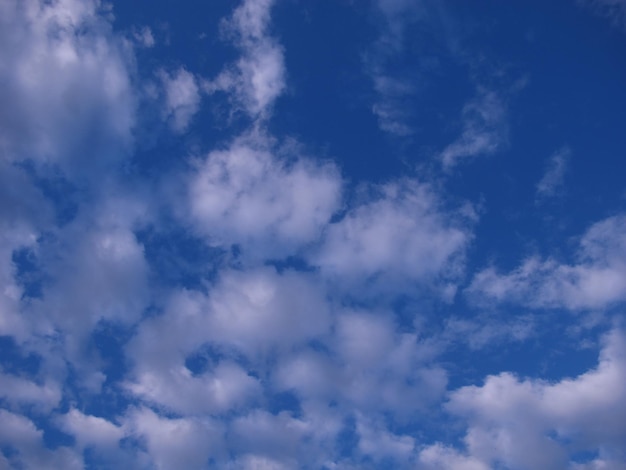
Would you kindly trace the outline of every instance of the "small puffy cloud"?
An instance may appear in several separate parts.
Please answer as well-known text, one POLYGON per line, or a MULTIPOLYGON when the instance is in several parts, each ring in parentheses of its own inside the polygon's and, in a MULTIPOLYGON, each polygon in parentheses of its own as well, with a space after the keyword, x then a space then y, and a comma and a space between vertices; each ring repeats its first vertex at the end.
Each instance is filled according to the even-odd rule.
POLYGON ((480 88, 477 96, 465 105, 462 112, 462 132, 459 138, 445 148, 439 155, 444 168, 449 169, 466 159, 483 155, 493 154, 502 148, 506 143, 508 138, 507 120, 507 110, 503 99, 496 92, 480 88))
POLYGON ((391 459, 397 463, 401 463, 401 468, 405 468, 406 464, 412 460, 415 447, 415 439, 408 435, 398 435, 388 431, 385 426, 381 426, 364 416, 358 415, 356 422, 356 431, 359 437, 358 448, 359 452, 363 455, 378 461, 385 459, 391 459))
POLYGON ((71 470, 81 470, 85 467, 81 456, 68 447, 60 446, 54 449, 49 449, 44 443, 42 430, 37 428, 35 424, 27 417, 0 409, 0 464, 5 468, 18 468, 26 470, 36 470, 44 468, 61 468, 71 470), (5 454, 7 449, 11 450, 5 454))
POLYGON ((472 238, 469 228, 471 222, 460 212, 446 211, 439 196, 430 185, 413 180, 404 180, 373 188, 374 195, 349 209, 342 219, 328 226, 321 246, 317 252, 310 257, 310 262, 320 267, 324 274, 349 285, 355 282, 377 281, 383 290, 402 289, 414 283, 428 283, 439 279, 458 275, 463 266, 464 251, 472 238))
POLYGON ((173 470, 183 468, 193 470, 200 470, 206 468, 210 457, 219 455, 223 453, 223 431, 218 424, 207 418, 171 418, 163 417, 148 408, 138 408, 130 411, 125 418, 124 426, 128 429, 129 435, 145 442, 146 450, 145 460, 149 461, 157 470, 173 470))
POLYGON ((174 132, 181 133, 187 129, 193 117, 197 112, 199 108, 201 97, 196 79, 193 74, 181 67, 172 74, 162 71, 159 73, 165 93, 164 114, 165 118, 169 123, 174 132))
POLYGON ((231 94, 234 104, 254 119, 267 117, 275 100, 285 89, 285 71, 283 49, 268 32, 270 20, 270 12, 274 0, 245 0, 234 12, 230 20, 225 23, 225 29, 235 44, 242 52, 242 56, 235 64, 228 67, 213 80, 204 82, 204 90, 209 93, 224 91, 231 94))
POLYGON ((237 139, 228 149, 211 152, 204 161, 198 163, 194 172, 190 175, 189 192, 190 218, 197 231, 208 238, 210 244, 227 246, 238 243, 245 257, 256 258, 290 255, 301 246, 315 240, 338 207, 341 193, 341 179, 335 166, 303 158, 297 158, 289 161, 274 156, 267 147, 249 139, 237 139))
POLYGON ((512 468, 535 468, 556 469, 567 468, 568 462, 577 468, 618 468, 626 457, 623 446, 626 441, 626 404, 623 399, 626 389, 626 337, 622 331, 615 330, 606 338, 597 367, 574 378, 567 378, 551 383, 535 379, 519 379, 508 372, 488 377, 482 386, 467 386, 452 392, 447 408, 453 414, 467 420, 468 426, 464 441, 469 455, 490 467, 497 464, 512 468), (600 455, 596 462, 576 467, 576 456, 584 452, 600 455))
POLYGON ((551 156, 548 161, 546 172, 536 186, 536 195, 538 200, 540 200, 557 195, 562 188, 564 178, 571 152, 568 148, 562 148, 551 156))
POLYGON ((169 369, 161 368, 149 368, 140 363, 133 375, 134 379, 125 385, 128 390, 148 403, 155 404, 177 413, 188 415, 207 413, 221 413, 243 405, 251 400, 259 391, 259 386, 256 379, 248 375, 246 371, 236 364, 224 362, 218 365, 212 370, 195 376, 181 363, 178 367, 169 369))
POLYGON ((419 464, 417 468, 421 470, 490 470, 490 466, 473 457, 467 456, 460 453, 456 450, 439 443, 425 447, 419 453, 419 464))
POLYGON ((308 423, 292 417, 285 413, 274 415, 262 410, 256 410, 234 420, 231 426, 231 436, 230 445, 241 453, 267 457, 279 461, 290 461, 294 464, 304 445, 303 440, 312 435, 314 431, 308 423))
POLYGON ((58 417, 60 428, 75 438, 80 448, 89 447, 94 447, 100 450, 115 448, 119 445, 119 441, 124 437, 124 431, 121 426, 115 424, 103 418, 94 416, 86 415, 75 409, 70 409, 67 413, 58 417))
POLYGON ((234 271, 224 274, 210 296, 211 328, 213 341, 235 347, 251 357, 285 348, 326 334, 330 327, 330 309, 325 297, 325 293, 313 277, 300 273, 286 271, 279 275, 272 269, 261 269, 243 273, 234 271))
POLYGON ((257 455, 245 455, 236 459, 226 467, 229 470, 294 470, 299 467, 294 463, 287 463, 266 457, 257 455))
POLYGON ((517 269, 507 274, 498 273, 492 266, 476 274, 466 293, 478 300, 519 303, 537 308, 566 308, 575 310, 582 309, 604 308, 613 304, 626 299, 626 240, 624 236, 626 232, 626 216, 620 215, 606 219, 591 226, 580 241, 577 264, 562 264, 550 258, 544 260, 534 257, 526 259, 517 269))
POLYGON ((76 240, 76 244, 62 246, 57 253, 58 258, 48 264, 47 269, 54 280, 44 289, 45 311, 40 312, 48 319, 53 319, 56 325, 79 336, 90 332, 102 318, 108 320, 130 325, 140 318, 147 303, 148 293, 148 267, 144 257, 143 249, 132 231, 124 227, 92 227, 86 231, 82 223, 68 228, 65 240, 76 240))
POLYGON ((140 29, 133 31, 133 38, 142 46, 146 48, 152 48, 156 43, 151 28, 145 26, 140 29))
POLYGON ((62 393, 61 386, 57 383, 50 380, 41 384, 35 382, 21 377, 3 373, 0 373, 0 397, 8 404, 17 407, 28 405, 32 406, 37 409, 48 412, 57 407, 61 400, 62 393))

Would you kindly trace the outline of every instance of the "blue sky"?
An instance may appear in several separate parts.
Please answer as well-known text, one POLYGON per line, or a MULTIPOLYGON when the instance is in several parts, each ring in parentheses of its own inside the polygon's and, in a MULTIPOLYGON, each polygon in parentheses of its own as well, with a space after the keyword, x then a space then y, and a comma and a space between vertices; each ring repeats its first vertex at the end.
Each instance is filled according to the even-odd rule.
POLYGON ((1 469, 420 469, 562 469, 573 470, 626 469, 626 185, 626 3, 622 0, 531 2, 392 0, 307 2, 300 0, 186 1, 0 0, 0 453, 1 469))

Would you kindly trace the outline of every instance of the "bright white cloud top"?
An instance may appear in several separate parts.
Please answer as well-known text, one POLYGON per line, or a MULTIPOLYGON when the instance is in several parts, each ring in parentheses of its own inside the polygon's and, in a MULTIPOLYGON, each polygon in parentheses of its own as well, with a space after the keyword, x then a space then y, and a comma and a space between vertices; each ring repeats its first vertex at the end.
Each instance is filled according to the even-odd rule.
POLYGON ((529 6, 524 2, 489 2, 471 7, 454 2, 378 0, 364 3, 257 0, 202 2, 63 0, 0 0, 0 469, 463 469, 626 470, 626 201, 623 124, 626 120, 624 2, 603 0, 529 6))

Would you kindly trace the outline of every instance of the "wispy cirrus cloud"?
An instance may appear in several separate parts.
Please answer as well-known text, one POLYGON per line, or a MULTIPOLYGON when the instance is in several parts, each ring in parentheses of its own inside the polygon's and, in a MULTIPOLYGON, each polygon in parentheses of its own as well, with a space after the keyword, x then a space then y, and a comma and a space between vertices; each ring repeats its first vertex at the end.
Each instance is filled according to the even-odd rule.
POLYGON ((579 0, 580 4, 589 8, 599 15, 607 18, 616 26, 626 29, 626 1, 622 0, 579 0))
POLYGON ((460 136, 454 141, 443 149, 439 155, 444 169, 450 169, 465 160, 496 153, 506 146, 508 137, 507 109, 503 97, 496 92, 479 87, 476 97, 464 105, 462 112, 461 123, 462 130, 460 136))
POLYGON ((380 32, 378 40, 364 58, 365 71, 371 78, 375 93, 375 99, 371 109, 377 119, 381 130, 397 137, 408 137, 416 131, 409 125, 412 113, 405 101, 415 95, 417 85, 415 76, 403 76, 397 73, 398 67, 394 67, 395 61, 402 56, 405 50, 406 29, 411 25, 420 21, 425 21, 428 16, 428 10, 426 2, 413 2, 381 0, 374 3, 377 13, 382 16, 379 26, 380 32))
POLYGON ((570 148, 564 147, 552 155, 548 160, 545 173, 537 184, 536 189, 536 195, 537 201, 556 196, 562 189, 564 183, 564 179, 571 153, 570 148))

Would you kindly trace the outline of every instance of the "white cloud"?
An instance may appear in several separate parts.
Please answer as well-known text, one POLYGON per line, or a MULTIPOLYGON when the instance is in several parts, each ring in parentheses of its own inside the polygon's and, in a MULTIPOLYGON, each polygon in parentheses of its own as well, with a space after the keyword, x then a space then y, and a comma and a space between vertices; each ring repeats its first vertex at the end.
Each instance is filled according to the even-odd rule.
POLYGON ((277 460, 261 456, 253 455, 244 455, 233 462, 226 467, 230 470, 294 470, 299 467, 294 463, 291 464, 278 461, 277 460))
POLYGON ((342 378, 341 373, 329 357, 314 351, 305 351, 298 353, 294 353, 288 357, 284 357, 273 372, 275 384, 279 390, 296 390, 301 397, 305 399, 311 398, 316 399, 329 400, 335 395, 337 385, 342 378))
POLYGON ((143 322, 136 338, 129 347, 128 356, 134 366, 125 387, 143 399, 182 414, 219 413, 244 405, 261 392, 258 382, 239 366, 227 360, 214 365, 207 370, 195 375, 185 366, 185 359, 213 337, 209 321, 208 303, 202 296, 183 292, 172 299, 165 314, 160 317, 143 322))
POLYGON ((271 17, 270 12, 273 5, 273 0, 245 0, 234 12, 231 19, 225 23, 225 28, 237 47, 242 51, 242 57, 232 66, 226 68, 215 80, 204 82, 204 90, 209 93, 217 91, 224 91, 231 93, 235 105, 243 109, 250 117, 263 119, 268 116, 275 100, 283 91, 285 87, 285 71, 283 49, 268 32, 271 17))
POLYGON ((43 431, 37 428, 31 420, 23 416, 0 409, 0 444, 3 450, 8 449, 13 450, 8 455, 0 453, 0 465, 7 465, 2 468, 19 468, 27 470, 38 470, 44 468, 61 468, 71 470, 79 470, 84 468, 82 457, 67 447, 61 446, 53 450, 47 449, 43 441, 43 431))
POLYGON ((320 163, 304 158, 285 160, 275 157, 262 138, 241 138, 232 143, 228 149, 211 152, 204 161, 199 163, 189 182, 189 201, 192 222, 200 233, 206 236, 211 244, 228 246, 232 244, 240 244, 245 256, 253 259, 291 254, 301 246, 315 240, 338 206, 341 192, 341 180, 337 170, 333 165, 320 163))
POLYGON ((156 43, 151 28, 145 26, 140 29, 134 31, 133 34, 134 39, 143 47, 148 48, 154 47, 156 43))
POLYGON ((606 219, 591 226, 581 239, 576 264, 562 264, 550 258, 544 260, 534 257, 526 259, 517 269, 507 274, 500 274, 492 266, 476 274, 468 290, 468 294, 478 299, 490 301, 519 303, 537 308, 553 308, 584 309, 605 308, 626 298, 626 222, 626 216, 620 215, 606 219))
POLYGON ((181 67, 172 74, 162 71, 159 73, 165 92, 164 114, 174 132, 183 133, 188 127, 193 117, 199 109, 200 102, 201 98, 197 81, 193 74, 181 67))
POLYGON ((286 271, 279 275, 272 269, 263 269, 243 273, 230 272, 223 275, 219 284, 210 294, 210 302, 212 339, 216 342, 233 346, 251 357, 289 347, 325 334, 330 326, 330 310, 325 298, 325 294, 313 277, 304 274, 286 271))
POLYGON ((439 443, 425 447, 419 452, 419 461, 420 465, 417 468, 425 470, 489 470, 491 467, 475 458, 464 455, 453 449, 439 443))
POLYGON ((148 267, 144 257, 143 250, 132 231, 128 227, 112 226, 91 226, 87 228, 81 223, 77 223, 64 234, 65 242, 76 240, 75 245, 62 245, 55 254, 58 258, 49 262, 47 270, 53 279, 44 290, 43 304, 39 307, 44 320, 53 321, 55 326, 69 332, 75 341, 92 330, 100 320, 104 319, 123 324, 132 324, 140 318, 148 300, 148 267))
POLYGON ((0 161, 0 312, 0 335, 11 335, 23 342, 28 336, 29 332, 28 322, 21 316, 22 305, 21 300, 25 290, 16 277, 18 273, 18 268, 14 262, 13 255, 20 249, 37 250, 37 240, 41 231, 50 227, 53 221, 52 208, 43 195, 21 169, 4 161, 0 161))
POLYGON ((478 95, 464 106, 462 114, 462 132, 459 138, 444 149, 439 156, 445 169, 450 169, 461 161, 473 157, 492 154, 498 151, 506 144, 508 137, 508 132, 506 120, 507 110, 502 98, 495 92, 480 87, 478 91, 478 95))
POLYGON ((195 376, 182 364, 169 369, 146 366, 140 363, 137 371, 133 374, 134 380, 126 385, 127 389, 148 403, 160 405, 166 409, 189 416, 190 415, 209 413, 222 413, 239 407, 251 401, 260 391, 258 382, 238 365, 228 362, 222 362, 211 371, 195 376))
POLYGON ((131 411, 126 418, 125 425, 128 429, 129 435, 145 440, 147 458, 157 470, 174 470, 182 468, 193 470, 206 468, 209 458, 223 453, 223 432, 218 424, 206 418, 168 418, 160 416, 148 408, 138 408, 131 411))
POLYGON ((571 152, 568 148, 562 148, 551 156, 548 161, 546 172, 538 183, 536 189, 536 194, 538 199, 542 199, 554 196, 558 194, 562 187, 564 178, 571 152))
POLYGON ((8 0, 2 2, 0 17, 0 55, 4 58, 0 67, 0 100, 3 104, 0 114, 0 144, 10 161, 31 161, 60 165, 66 173, 73 175, 99 175, 103 167, 124 157, 132 142, 131 130, 134 124, 135 102, 129 76, 130 53, 122 40, 113 36, 109 22, 98 13, 99 2, 71 0, 44 1, 36 0, 8 0))
POLYGON ((148 267, 141 244, 137 240, 134 232, 148 212, 147 207, 134 197, 117 190, 117 197, 111 197, 82 207, 75 219, 60 227, 50 227, 46 237, 37 240, 33 250, 40 276, 44 278, 40 294, 34 298, 24 299, 18 304, 21 322, 18 338, 31 350, 42 356, 45 367, 50 367, 50 376, 63 381, 70 363, 77 384, 97 393, 107 377, 101 372, 102 362, 89 351, 88 337, 102 321, 125 326, 133 325, 143 314, 149 300, 148 267))
POLYGON ((387 412, 399 420, 406 419, 439 399, 445 390, 448 376, 443 369, 428 364, 431 353, 415 334, 397 332, 392 318, 386 314, 346 311, 337 317, 332 335, 324 341, 329 353, 309 350, 283 358, 276 371, 274 379, 278 389, 294 390, 301 398, 309 400, 333 400, 345 405, 348 410, 360 410, 364 413, 387 412))
POLYGON ((92 446, 101 449, 110 449, 118 446, 119 442, 124 436, 124 430, 119 426, 103 418, 84 414, 76 409, 70 409, 66 414, 59 416, 58 421, 60 424, 61 429, 73 436, 76 440, 79 448, 92 446))
POLYGON ((203 346, 210 344, 223 350, 245 355, 249 360, 263 364, 266 357, 287 351, 292 347, 326 334, 330 326, 330 312, 324 297, 324 293, 310 276, 286 271, 279 275, 272 269, 266 268, 245 272, 234 271, 222 273, 219 282, 212 288, 208 297, 198 293, 182 292, 173 296, 163 315, 154 319, 144 321, 135 340, 130 346, 129 356, 134 363, 133 379, 126 385, 132 392, 151 402, 159 404, 180 413, 222 412, 241 407, 255 400, 261 391, 260 383, 241 367, 226 359, 218 361, 209 360, 207 370, 195 375, 185 365, 185 358, 202 351, 203 346))
POLYGON ((320 250, 310 258, 312 263, 321 267, 323 274, 330 276, 338 282, 350 284, 366 281, 380 281, 377 287, 386 290, 399 290, 409 288, 416 283, 426 283, 457 276, 462 269, 464 252, 472 237, 467 227, 472 223, 460 212, 446 211, 440 198, 431 186, 412 180, 402 180, 371 189, 376 194, 351 208, 341 220, 328 226, 320 250))
POLYGON ((415 446, 415 441, 413 437, 406 435, 397 435, 388 431, 385 426, 381 426, 375 423, 363 416, 357 416, 356 431, 359 436, 358 448, 359 452, 378 461, 388 458, 393 459, 396 463, 400 462, 402 467, 412 460, 415 446))
MULTIPOLYGON (((592 462, 572 462, 572 468, 614 468, 623 457, 626 338, 615 332, 607 342, 598 367, 578 377, 551 383, 505 373, 488 377, 482 386, 464 387, 451 393, 448 411, 468 424, 464 450, 420 442, 420 433, 408 431, 419 418, 430 424, 448 385, 448 374, 435 359, 444 340, 466 339, 471 349, 497 340, 526 338, 533 324, 493 324, 490 317, 447 317, 442 337, 431 338, 414 326, 430 320, 432 287, 450 301, 461 278, 476 216, 470 206, 450 209, 436 187, 410 178, 364 187, 353 203, 342 207, 343 181, 337 166, 280 149, 261 129, 285 86, 284 51, 270 30, 272 0, 245 0, 222 28, 243 55, 213 81, 203 83, 183 67, 160 75, 164 91, 164 115, 176 133, 185 132, 199 107, 201 90, 230 92, 236 109, 252 117, 252 130, 195 162, 183 180, 184 204, 171 204, 178 218, 156 212, 161 196, 128 189, 111 181, 141 182, 133 167, 122 177, 101 167, 121 160, 132 143, 135 99, 130 82, 133 40, 118 39, 97 0, 0 0, 0 82, 7 86, 0 90, 0 147, 7 160, 0 163, 0 335, 12 335, 23 358, 32 352, 39 370, 31 377, 3 368, 0 379, 0 468, 84 468, 84 459, 109 459, 119 468, 200 469, 210 466, 247 469, 348 468, 385 466, 484 470, 494 463, 558 466, 579 450, 597 452, 592 462), (201 279, 197 291, 152 284, 150 263, 138 234, 150 222, 155 232, 173 229, 235 254, 219 261, 215 278, 201 279), (68 179, 96 176, 81 194, 75 217, 57 225, 53 219, 54 195, 48 203, 32 181, 48 170, 58 164, 68 179), (40 295, 29 297, 13 255, 24 247, 31 251, 42 279, 40 295), (125 331, 103 346, 89 336, 103 323, 125 331), (75 438, 73 447, 50 447, 46 433, 54 429, 75 438), (293 254, 311 264, 306 271, 268 265, 279 257, 288 267, 293 254), (406 306, 401 320, 391 305, 414 294, 427 302, 406 306), (115 363, 121 378, 106 377, 103 362, 115 363), (22 163, 37 160, 32 180, 22 163), (379 308, 367 304, 375 296, 379 308)), ((476 276, 470 290, 492 298, 534 302, 532 306, 603 307, 626 298, 626 218, 620 215, 594 225, 581 240, 580 256, 573 265, 535 259, 508 276, 486 270, 476 276)), ((447 168, 474 154, 495 152, 506 140, 505 107, 499 94, 483 91, 465 107, 462 136, 441 154, 447 168)), ((410 84, 381 73, 373 77, 380 102, 376 109, 383 129, 400 135, 411 132, 397 103, 413 91, 410 84)), ((380 0, 380 7, 390 19, 389 38, 401 32, 405 15, 422 5, 408 0, 380 0)), ((134 34, 134 42, 150 48, 155 39, 148 27, 134 34)), ((561 177, 556 169, 537 190, 549 194, 561 177)))
POLYGON ((304 443, 303 439, 313 434, 313 431, 308 423, 291 417, 286 413, 274 415, 262 410, 256 410, 246 415, 238 418, 233 421, 231 428, 231 445, 241 453, 267 457, 279 461, 290 462, 294 465, 304 443))
POLYGON ((626 457, 623 446, 626 439, 626 405, 623 399, 626 389, 626 337, 623 332, 615 330, 607 338, 597 367, 577 377, 551 383, 534 379, 521 380, 507 372, 487 377, 483 386, 466 386, 452 393, 447 409, 453 414, 467 419, 468 427, 464 440, 469 454, 488 466, 500 464, 510 468, 532 468, 561 469, 575 463, 575 455, 584 452, 598 453, 596 464, 590 464, 588 468, 602 468, 600 461, 604 461, 605 468, 617 468, 626 457))
POLYGON ((40 385, 34 381, 4 373, 0 373, 0 395, 6 403, 15 407, 30 405, 41 411, 48 412, 54 408, 60 403, 62 395, 61 386, 56 382, 49 380, 40 385))

